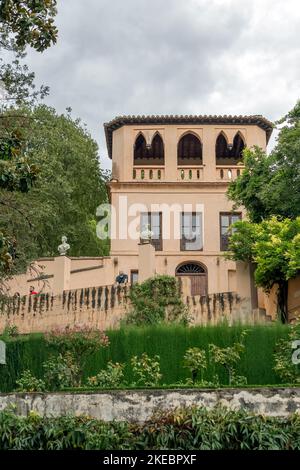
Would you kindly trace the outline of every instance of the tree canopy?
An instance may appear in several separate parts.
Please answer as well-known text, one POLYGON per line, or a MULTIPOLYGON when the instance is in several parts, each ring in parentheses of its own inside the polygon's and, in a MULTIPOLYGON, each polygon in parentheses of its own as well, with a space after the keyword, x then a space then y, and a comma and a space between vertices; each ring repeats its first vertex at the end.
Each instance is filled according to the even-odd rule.
POLYGON ((273 286, 278 285, 278 304, 280 313, 283 321, 286 321, 288 313, 287 308, 288 295, 287 284, 288 280, 300 274, 300 216, 292 220, 287 218, 281 219, 274 216, 259 223, 252 223, 248 221, 239 221, 234 224, 235 229, 232 234, 229 241, 229 257, 232 259, 253 263, 255 267, 254 277, 256 285, 269 292, 273 286))
POLYGON ((235 229, 229 240, 229 247, 232 259, 253 262, 256 264, 255 279, 257 285, 269 290, 277 283, 295 277, 300 271, 300 216, 293 220, 289 219, 279 219, 274 216, 269 219, 265 220, 260 223, 252 223, 248 221, 239 221, 234 224, 235 229))
POLYGON ((254 222, 259 222, 264 219, 274 215, 283 217, 294 218, 300 215, 300 102, 299 100, 293 109, 277 123, 280 127, 277 143, 273 151, 268 155, 259 148, 247 149, 244 152, 244 162, 245 168, 240 177, 231 183, 228 190, 228 195, 238 206, 242 205, 246 208, 249 219, 254 222))
POLYGON ((58 115, 55 110, 44 105, 33 108, 22 109, 22 115, 27 117, 28 127, 24 129, 28 157, 33 167, 38 169, 36 180, 28 193, 9 191, 8 188, 0 190, 1 217, 0 226, 7 237, 16 240, 17 268, 22 270, 28 261, 37 257, 57 255, 57 248, 62 235, 66 235, 71 246, 70 254, 74 256, 100 256, 108 253, 108 242, 99 240, 96 235, 96 207, 107 200, 106 187, 106 174, 100 170, 97 144, 91 137, 80 120, 73 120, 70 114, 58 115))
POLYGON ((255 269, 254 278, 257 285, 268 291, 275 285, 278 287, 278 305, 283 320, 287 320, 288 280, 300 274, 300 100, 294 108, 277 123, 280 127, 277 143, 273 151, 268 155, 259 148, 249 149, 244 150, 244 162, 245 168, 241 175, 229 185, 228 195, 238 206, 243 205, 247 210, 249 221, 242 221, 235 223, 229 243, 229 257, 235 260, 241 260, 254 263, 255 269))
POLYGON ((49 93, 49 88, 43 85, 37 90, 34 82, 35 74, 29 71, 28 66, 22 62, 26 55, 26 47, 28 46, 40 52, 42 52, 52 45, 56 43, 58 31, 54 23, 54 20, 57 12, 56 7, 56 0, 0 0, 0 52, 4 51, 7 53, 2 57, 0 57, 0 98, 2 107, 6 104, 10 105, 15 104, 19 105, 25 102, 33 102, 40 97, 42 98, 49 93))
POLYGON ((54 23, 54 19, 57 12, 56 8, 57 0, 0 0, 0 21, 5 27, 7 32, 13 34, 15 38, 15 43, 18 48, 23 48, 29 46, 41 52, 56 42, 57 36, 57 29, 54 23))

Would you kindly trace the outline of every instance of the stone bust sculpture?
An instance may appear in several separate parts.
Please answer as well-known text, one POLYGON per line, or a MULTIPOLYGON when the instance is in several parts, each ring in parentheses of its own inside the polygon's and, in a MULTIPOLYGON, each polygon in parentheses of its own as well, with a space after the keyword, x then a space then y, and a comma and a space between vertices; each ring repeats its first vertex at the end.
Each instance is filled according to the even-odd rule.
POLYGON ((70 246, 67 242, 67 238, 66 236, 62 236, 62 245, 61 243, 58 247, 59 254, 62 256, 65 256, 70 248, 70 246))
POLYGON ((154 234, 151 230, 149 224, 146 224, 140 234, 141 242, 144 243, 149 243, 151 240, 154 234))

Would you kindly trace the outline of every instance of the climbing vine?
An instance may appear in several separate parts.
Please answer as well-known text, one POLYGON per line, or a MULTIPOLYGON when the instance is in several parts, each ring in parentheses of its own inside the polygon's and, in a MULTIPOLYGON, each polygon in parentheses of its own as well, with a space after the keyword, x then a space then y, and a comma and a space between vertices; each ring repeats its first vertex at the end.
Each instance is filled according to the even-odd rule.
POLYGON ((126 324, 144 325, 157 324, 166 322, 171 323, 176 323, 187 324, 188 320, 187 309, 181 298, 180 289, 179 285, 175 277, 165 275, 161 275, 149 279, 142 283, 133 286, 129 295, 132 305, 132 310, 126 320, 126 324))

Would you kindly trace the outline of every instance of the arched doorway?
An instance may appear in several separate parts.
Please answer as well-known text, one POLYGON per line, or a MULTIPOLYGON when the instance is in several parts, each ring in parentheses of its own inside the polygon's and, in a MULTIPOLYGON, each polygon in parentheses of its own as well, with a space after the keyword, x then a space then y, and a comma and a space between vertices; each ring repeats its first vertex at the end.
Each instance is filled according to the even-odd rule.
POLYGON ((181 277, 188 276, 191 282, 191 295, 207 295, 207 268, 201 263, 192 261, 188 261, 180 264, 176 269, 175 276, 181 277))

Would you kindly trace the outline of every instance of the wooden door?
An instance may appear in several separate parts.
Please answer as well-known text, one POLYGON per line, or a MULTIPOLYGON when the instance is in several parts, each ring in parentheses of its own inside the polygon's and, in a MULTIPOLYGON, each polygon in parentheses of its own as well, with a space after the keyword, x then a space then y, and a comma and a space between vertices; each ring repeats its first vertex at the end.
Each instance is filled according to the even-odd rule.
POLYGON ((194 274, 196 275, 190 275, 189 277, 191 281, 191 294, 192 296, 197 295, 206 295, 207 293, 207 288, 206 275, 198 274, 194 274))

